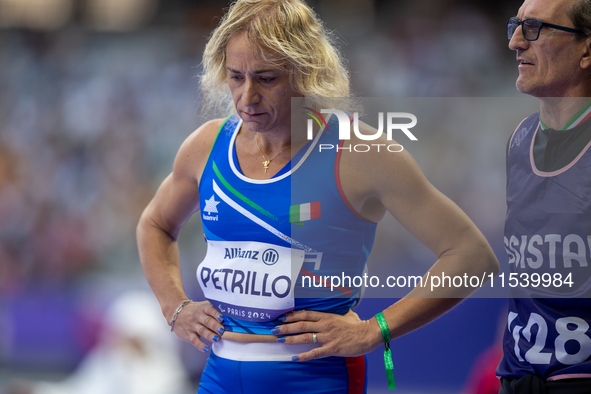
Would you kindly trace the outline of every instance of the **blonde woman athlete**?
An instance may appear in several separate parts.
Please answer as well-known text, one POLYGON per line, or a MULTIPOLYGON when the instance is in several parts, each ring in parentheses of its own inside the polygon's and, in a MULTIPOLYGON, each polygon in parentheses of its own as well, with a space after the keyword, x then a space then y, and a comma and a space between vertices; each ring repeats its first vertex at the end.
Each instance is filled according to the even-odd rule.
MULTIPOLYGON (((279 391, 315 393, 366 393, 365 354, 383 344, 383 335, 375 318, 363 321, 351 309, 360 297, 360 287, 342 286, 334 291, 301 284, 302 276, 317 278, 333 275, 362 276, 378 222, 388 210, 438 257, 429 274, 480 275, 498 270, 498 263, 482 234, 459 208, 430 185, 407 152, 357 155, 346 147, 362 140, 338 141, 336 116, 328 119, 328 126, 316 131, 312 141, 304 137, 305 129, 291 130, 291 98, 304 97, 307 106, 326 108, 320 97, 349 97, 349 77, 339 54, 315 13, 300 0, 248 0, 235 2, 211 36, 204 52, 202 85, 208 107, 219 107, 229 101, 228 117, 208 121, 188 137, 179 150, 173 168, 142 215, 137 232, 142 267, 175 334, 205 352, 211 350, 198 393, 275 393, 279 391), (207 255, 196 272, 207 301, 190 302, 183 290, 176 239, 187 218, 200 211, 208 247, 207 255), (318 151, 322 143, 341 145, 339 152, 318 151)), ((460 301, 469 291, 449 289, 433 294, 417 289, 382 312, 393 339, 434 320, 460 301)), ((375 133, 370 127, 363 125, 364 132, 375 133)))

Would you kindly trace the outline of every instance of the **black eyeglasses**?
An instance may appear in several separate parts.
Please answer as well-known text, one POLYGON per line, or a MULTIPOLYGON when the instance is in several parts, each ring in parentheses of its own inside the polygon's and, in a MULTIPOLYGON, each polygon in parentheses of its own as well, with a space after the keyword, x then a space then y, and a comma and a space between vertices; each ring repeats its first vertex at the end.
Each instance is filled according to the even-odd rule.
POLYGON ((572 33, 584 34, 582 31, 575 29, 552 24, 540 21, 540 20, 529 18, 522 21, 517 18, 513 17, 507 20, 507 34, 509 41, 513 37, 514 33, 520 24, 522 27, 522 32, 525 39, 529 41, 535 41, 539 38, 539 34, 542 27, 547 27, 572 33))

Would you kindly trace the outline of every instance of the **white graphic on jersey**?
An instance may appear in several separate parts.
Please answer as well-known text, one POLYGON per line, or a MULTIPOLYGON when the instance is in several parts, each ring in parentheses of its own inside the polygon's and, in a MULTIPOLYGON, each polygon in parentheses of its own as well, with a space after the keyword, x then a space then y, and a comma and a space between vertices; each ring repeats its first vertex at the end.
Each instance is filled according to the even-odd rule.
MULTIPOLYGON (((583 319, 575 316, 558 318, 555 322, 546 319, 533 311, 529 316, 526 326, 517 324, 511 329, 512 324, 519 315, 510 311, 508 317, 508 323, 507 327, 515 341, 514 348, 515 355, 520 362, 526 362, 533 364, 549 365, 552 360, 552 352, 558 362, 565 365, 572 365, 584 362, 591 356, 591 339, 587 334, 590 325, 583 319), (579 347, 571 347, 568 351, 566 345, 567 341, 577 342, 579 347), (548 328, 555 325, 555 331, 559 334, 554 338, 549 336, 552 331, 548 328), (528 349, 522 357, 521 353, 524 349, 528 349), (532 330, 533 326, 537 326, 537 330, 532 330)), ((516 321, 524 321, 519 319, 516 321)))
POLYGON ((212 196, 209 200, 205 200, 206 205, 203 211, 208 213, 209 214, 214 213, 218 213, 217 206, 221 201, 215 201, 214 195, 212 195, 212 196))
POLYGON ((298 249, 303 250, 307 252, 317 252, 311 248, 292 238, 284 234, 267 223, 257 217, 241 206, 229 197, 222 191, 213 179, 213 189, 216 194, 226 203, 240 213, 249 219, 267 230, 279 238, 291 244, 292 247, 298 249))
POLYGON ((213 196, 208 200, 205 200, 205 206, 203 210, 203 212, 207 213, 207 216, 206 214, 202 214, 202 218, 203 220, 212 221, 218 221, 218 215, 213 216, 210 214, 214 213, 218 214, 217 205, 222 201, 216 201, 215 199, 215 195, 211 195, 213 196))
POLYGON ((515 136, 511 145, 511 147, 519 146, 529 132, 529 128, 522 127, 515 135, 515 136))
POLYGON ((304 262, 311 262, 315 264, 314 266, 314 270, 316 271, 320 269, 320 265, 322 260, 322 256, 323 252, 316 252, 314 253, 307 253, 304 262))
POLYGON ((504 237, 505 248, 508 254, 509 258, 508 264, 515 264, 516 268, 545 269, 550 269, 580 267, 589 267, 591 262, 591 235, 587 235, 585 239, 577 234, 566 234, 563 239, 562 234, 534 234, 529 236, 525 235, 513 235, 504 237))

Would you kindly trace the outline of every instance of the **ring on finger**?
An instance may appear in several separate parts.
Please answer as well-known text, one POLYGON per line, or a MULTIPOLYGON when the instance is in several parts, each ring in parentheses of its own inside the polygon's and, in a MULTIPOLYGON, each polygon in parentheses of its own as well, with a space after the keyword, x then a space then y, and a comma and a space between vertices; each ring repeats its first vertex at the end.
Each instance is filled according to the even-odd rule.
POLYGON ((314 332, 312 334, 312 339, 314 344, 317 344, 318 342, 317 338, 317 334, 318 333, 314 332))

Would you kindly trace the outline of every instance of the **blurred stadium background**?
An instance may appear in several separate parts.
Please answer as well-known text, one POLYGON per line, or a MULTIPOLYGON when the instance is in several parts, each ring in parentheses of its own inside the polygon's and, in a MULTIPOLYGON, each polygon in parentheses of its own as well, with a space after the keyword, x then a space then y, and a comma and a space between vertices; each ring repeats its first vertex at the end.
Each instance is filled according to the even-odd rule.
MULTIPOLYGON (((170 172, 175 153, 185 137, 201 123, 198 83, 200 56, 206 39, 229 1, 167 0, 0 0, 0 392, 14 392, 14 381, 59 381, 70 375, 102 340, 108 307, 126 291, 148 289, 138 261, 134 232, 138 217, 163 178, 170 172)), ((353 90, 360 97, 516 97, 514 54, 506 48, 505 20, 516 13, 521 1, 415 0, 308 0, 329 28, 337 32, 352 75, 353 90)), ((393 346, 398 393, 457 393, 467 389, 468 374, 481 353, 493 344, 505 301, 493 299, 470 299, 435 323, 396 341, 393 346)), ((504 201, 504 144, 512 129, 500 128, 481 139, 472 129, 473 139, 456 135, 454 152, 446 154, 437 143, 426 144, 416 159, 430 179, 472 216, 496 249, 501 264, 506 262, 502 246, 502 212, 504 201), (480 189, 474 187, 481 174, 493 174, 480 189)), ((182 235, 181 246, 186 289, 193 298, 201 297, 193 273, 204 252, 199 220, 191 220, 182 235)), ((412 252, 407 235, 385 220, 376 244, 395 241, 401 254, 388 258, 403 264, 431 264, 432 256, 412 252)), ((195 393, 206 356, 182 343, 180 353, 195 393)), ((370 354, 370 393, 381 393, 386 386, 380 349, 370 354)), ((362 302, 358 312, 367 319, 393 300, 370 299, 362 302)), ((386 259, 373 258, 369 269, 381 270, 386 259)), ((441 142, 448 137, 434 134, 422 139, 441 142)))

